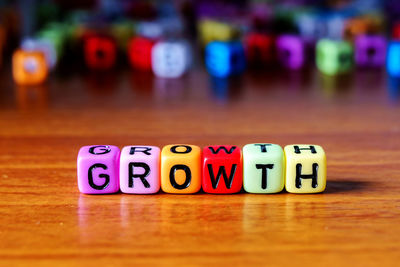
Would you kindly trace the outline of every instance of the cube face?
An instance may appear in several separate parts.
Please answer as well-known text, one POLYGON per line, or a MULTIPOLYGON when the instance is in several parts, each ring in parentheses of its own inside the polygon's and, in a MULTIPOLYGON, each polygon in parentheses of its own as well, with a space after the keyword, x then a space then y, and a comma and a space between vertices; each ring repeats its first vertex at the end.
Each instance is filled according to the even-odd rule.
POLYGON ((361 35, 355 38, 355 61, 358 66, 365 67, 380 67, 384 65, 386 58, 386 41, 384 37, 377 35, 361 35))
POLYGON ((153 194, 158 192, 160 188, 160 148, 153 146, 127 146, 122 149, 120 159, 120 166, 119 170, 120 186, 121 192, 132 194, 153 194))
POLYGON ((284 149, 286 160, 286 177, 285 186, 287 191, 291 193, 315 193, 324 192, 326 185, 326 156, 324 151, 321 146, 300 144, 298 145, 287 145, 284 149))
POLYGON ((187 45, 182 42, 159 42, 153 46, 152 51, 152 68, 155 75, 159 77, 166 78, 176 78, 180 77, 188 70, 190 63, 190 53, 187 45))
POLYGON ((319 70, 323 73, 329 75, 334 75, 346 73, 352 70, 353 64, 353 51, 352 46, 348 42, 342 41, 334 41, 323 39, 318 42, 316 48, 317 52, 316 59, 316 63, 319 70))
POLYGON ((396 77, 400 77, 400 41, 393 41, 388 44, 387 58, 386 67, 388 72, 390 76, 396 77))
POLYGON ((232 40, 237 33, 237 29, 228 24, 216 21, 210 20, 204 20, 199 23, 199 28, 198 26, 199 31, 200 39, 203 45, 207 45, 211 42, 215 41, 219 41, 226 42, 232 40))
POLYGON ((84 47, 85 61, 87 66, 92 69, 97 70, 106 70, 111 68, 115 65, 116 59, 116 45, 114 41, 110 38, 101 36, 89 36, 85 41, 84 47))
POLYGON ((238 42, 212 42, 207 45, 205 53, 205 61, 208 72, 212 75, 218 77, 226 77, 232 75, 239 74, 243 72, 245 68, 245 58, 243 46, 238 42))
POLYGON ((277 38, 277 46, 278 58, 282 66, 289 69, 299 69, 303 67, 305 59, 305 46, 302 40, 299 36, 291 35, 283 35, 277 38))
POLYGON ((151 56, 152 50, 154 43, 155 42, 150 39, 139 37, 135 37, 130 41, 128 49, 128 54, 131 65, 136 69, 146 71, 151 71, 152 67, 151 62, 152 64, 151 56))
POLYGON ((240 149, 236 146, 208 146, 203 149, 202 169, 203 167, 202 184, 203 192, 218 194, 228 194, 237 193, 241 190, 243 181, 242 174, 242 157, 240 149))
POLYGON ((400 38, 400 23, 398 22, 396 23, 395 24, 392 29, 392 39, 399 40, 400 38))
POLYGON ((282 149, 279 145, 264 143, 258 143, 256 144, 248 144, 243 147, 243 183, 245 191, 249 193, 277 193, 283 190, 285 183, 285 157, 282 149))
POLYGON ((273 37, 265 34, 255 33, 251 33, 253 34, 248 35, 246 39, 246 57, 249 64, 257 66, 271 64, 274 60, 275 45, 275 41, 273 37))
POLYGON ((94 145, 92 146, 85 146, 80 149, 77 160, 78 182, 78 187, 81 192, 87 194, 107 194, 114 193, 119 191, 119 169, 120 151, 118 147, 109 145, 94 145))
POLYGON ((163 191, 167 193, 186 194, 190 194, 198 192, 201 187, 201 150, 198 146, 190 145, 179 144, 175 145, 168 145, 163 148, 161 154, 161 187, 163 191))
POLYGON ((45 56, 42 52, 38 51, 28 51, 18 50, 14 52, 12 60, 12 67, 13 77, 15 82, 20 85, 34 85, 42 83, 45 81, 48 75, 48 67, 45 56))

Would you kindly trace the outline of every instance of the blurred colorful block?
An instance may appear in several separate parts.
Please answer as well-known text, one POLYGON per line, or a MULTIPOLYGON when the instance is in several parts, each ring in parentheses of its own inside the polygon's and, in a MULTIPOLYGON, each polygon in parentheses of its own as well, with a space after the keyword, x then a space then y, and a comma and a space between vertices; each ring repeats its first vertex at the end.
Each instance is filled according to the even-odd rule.
POLYGON ((12 70, 13 78, 16 83, 20 85, 34 85, 42 83, 45 81, 48 75, 48 67, 46 62, 46 58, 43 52, 39 51, 26 51, 19 49, 14 52, 12 59, 12 70))
POLYGON ((155 41, 154 40, 142 37, 133 37, 129 43, 128 48, 128 56, 131 66, 136 69, 141 70, 147 71, 151 71, 152 67, 151 63, 152 49, 155 43, 155 41))
POLYGON ((84 42, 84 56, 86 64, 90 69, 97 70, 105 70, 110 69, 114 66, 116 62, 116 58, 117 54, 115 41, 111 37, 99 35, 93 35, 86 38, 84 42))
POLYGON ((275 38, 271 35, 260 33, 251 33, 246 36, 245 41, 246 58, 249 65, 257 66, 261 66, 273 63, 275 58, 275 38))
POLYGON ((206 45, 213 41, 230 41, 237 37, 239 32, 235 27, 226 23, 213 20, 206 19, 199 22, 198 26, 199 38, 202 45, 206 45))
POLYGON ((326 39, 322 39, 317 43, 316 52, 316 64, 319 70, 323 73, 329 75, 334 75, 339 74, 346 73, 352 70, 353 66, 353 49, 350 43, 345 41, 337 41, 326 39))
POLYGON ((219 77, 225 77, 242 73, 245 69, 245 60, 244 49, 241 43, 237 41, 225 42, 216 41, 208 44, 206 48, 205 55, 206 68, 211 75, 219 77))
POLYGON ((190 50, 188 44, 182 41, 165 41, 157 43, 153 46, 152 51, 152 68, 155 75, 162 78, 176 78, 180 77, 189 69, 191 62, 191 57, 190 50))
POLYGON ((388 74, 393 77, 400 77, 400 41, 391 41, 388 45, 386 66, 388 74))
POLYGON ((277 38, 276 44, 277 46, 277 53, 280 64, 287 69, 291 69, 295 70, 299 69, 303 67, 305 62, 305 45, 301 37, 296 35, 282 35, 277 38))
POLYGON ((355 40, 355 61, 358 66, 365 67, 379 67, 385 65, 386 55, 386 41, 385 37, 378 35, 358 35, 355 40))

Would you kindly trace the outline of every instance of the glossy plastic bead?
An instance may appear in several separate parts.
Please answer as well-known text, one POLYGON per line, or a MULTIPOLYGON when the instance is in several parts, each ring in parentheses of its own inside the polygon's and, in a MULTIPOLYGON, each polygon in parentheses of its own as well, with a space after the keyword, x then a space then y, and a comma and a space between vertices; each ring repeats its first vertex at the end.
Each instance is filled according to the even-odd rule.
POLYGON ((46 79, 48 75, 48 67, 45 56, 42 51, 32 51, 16 50, 13 55, 12 60, 12 71, 14 80, 17 84, 22 85, 35 85, 43 83, 46 79))
POLYGON ((243 46, 240 42, 218 42, 212 42, 207 45, 205 53, 205 61, 208 72, 213 76, 220 77, 225 77, 242 73, 245 69, 245 58, 243 46))
POLYGON ((249 193, 277 193, 283 190, 285 183, 285 159, 283 150, 279 145, 263 143, 258 143, 256 144, 248 144, 243 147, 243 183, 245 191, 249 193))
POLYGON ((236 146, 208 146, 203 148, 203 155, 202 166, 203 170, 202 181, 202 187, 204 192, 218 194, 231 194, 240 192, 243 180, 242 175, 242 157, 240 148, 236 146))
POLYGON ((84 55, 86 64, 90 69, 99 70, 107 70, 111 68, 115 65, 117 53, 116 49, 116 45, 113 39, 103 36, 99 36, 93 35, 95 36, 90 36, 86 38, 84 45, 84 55))
POLYGON ((151 71, 152 69, 152 58, 151 60, 152 49, 154 45, 154 41, 153 40, 141 37, 133 37, 128 46, 128 56, 132 67, 139 70, 147 71, 151 71))
POLYGON ((389 75, 393 77, 400 77, 400 41, 391 41, 388 46, 386 68, 389 75))
POLYGON ((118 147, 109 145, 94 145, 92 146, 85 146, 80 149, 77 160, 78 187, 81 192, 87 194, 107 194, 119 192, 119 179, 120 151, 118 147))
POLYGON ((178 144, 176 145, 168 145, 163 148, 161 154, 161 187, 163 191, 167 193, 186 194, 192 194, 198 192, 201 188, 201 150, 198 146, 178 144))
POLYGON ((363 67, 380 67, 385 64, 386 56, 386 41, 383 36, 375 35, 361 35, 356 37, 355 42, 355 61, 358 66, 363 67))
POLYGON ((160 148, 153 146, 127 146, 122 149, 120 159, 120 188, 122 193, 137 194, 153 194, 158 192, 160 188, 160 148))
POLYGON ((286 177, 285 186, 287 191, 291 193, 319 193, 324 191, 326 186, 326 156, 322 147, 315 145, 289 145, 284 148, 286 163, 286 177))
POLYGON ((326 39, 322 39, 317 43, 316 52, 316 63, 319 70, 323 73, 329 75, 334 75, 346 73, 352 70, 353 66, 353 49, 349 42, 343 41, 335 41, 326 39))
POLYGON ((267 65, 273 63, 275 56, 275 39, 270 35, 258 33, 252 33, 247 36, 245 41, 246 45, 246 55, 247 61, 249 65, 258 66, 267 65))
POLYGON ((286 68, 296 70, 302 68, 305 62, 305 47, 304 43, 300 37, 295 35, 283 35, 278 37, 276 42, 278 58, 281 65, 286 68))
POLYGON ((178 78, 184 75, 185 72, 189 69, 191 61, 191 57, 188 45, 183 42, 159 42, 153 46, 152 51, 152 68, 155 75, 162 78, 178 78))

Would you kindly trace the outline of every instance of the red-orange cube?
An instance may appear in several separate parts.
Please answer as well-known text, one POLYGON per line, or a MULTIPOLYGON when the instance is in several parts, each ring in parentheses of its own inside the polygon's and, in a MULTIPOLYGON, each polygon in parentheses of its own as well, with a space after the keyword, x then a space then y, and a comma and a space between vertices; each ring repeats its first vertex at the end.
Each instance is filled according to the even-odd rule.
POLYGON ((105 36, 95 35, 91 35, 86 38, 84 42, 84 56, 86 64, 90 69, 99 70, 104 70, 111 69, 115 65, 117 54, 117 50, 115 42, 112 38, 105 36))

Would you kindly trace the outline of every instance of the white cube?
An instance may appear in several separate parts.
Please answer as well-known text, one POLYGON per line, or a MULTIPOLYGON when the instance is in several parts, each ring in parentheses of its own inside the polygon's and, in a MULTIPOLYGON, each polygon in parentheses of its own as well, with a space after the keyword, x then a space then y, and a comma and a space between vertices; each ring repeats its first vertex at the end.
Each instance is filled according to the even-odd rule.
POLYGON ((155 75, 159 77, 166 78, 177 78, 182 76, 188 69, 190 65, 191 59, 189 47, 185 42, 160 42, 153 46, 152 51, 152 68, 155 75))
POLYGON ((56 50, 54 44, 48 40, 42 39, 35 39, 27 38, 22 41, 21 46, 22 49, 28 51, 39 51, 43 53, 45 55, 46 61, 50 69, 53 69, 56 65, 58 60, 56 50))

